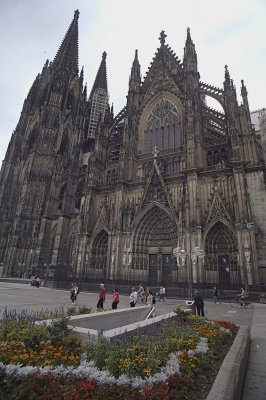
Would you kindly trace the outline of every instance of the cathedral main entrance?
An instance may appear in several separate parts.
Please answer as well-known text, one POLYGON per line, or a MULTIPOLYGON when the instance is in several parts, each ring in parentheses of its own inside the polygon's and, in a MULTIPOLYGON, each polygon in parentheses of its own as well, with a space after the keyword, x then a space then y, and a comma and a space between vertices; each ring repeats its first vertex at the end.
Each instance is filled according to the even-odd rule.
POLYGON ((171 253, 167 254, 161 254, 161 250, 157 249, 158 253, 156 254, 150 254, 148 255, 149 275, 149 284, 152 286, 156 286, 159 282, 163 285, 168 287, 171 286, 172 278, 172 255, 171 253))
POLYGON ((91 251, 91 268, 92 268, 98 271, 100 276, 103 278, 105 277, 106 269, 107 256, 108 236, 107 232, 105 230, 101 230, 96 237, 93 243, 91 251))
POLYGON ((167 287, 171 286, 172 278, 172 254, 162 254, 162 284, 167 287))
POLYGON ((238 285, 240 281, 240 277, 238 261, 238 250, 235 232, 231 230, 228 226, 218 221, 211 229, 206 237, 205 248, 205 276, 206 282, 218 285, 220 289, 227 289, 230 287, 238 285))
POLYGON ((228 254, 224 254, 222 255, 218 255, 217 260, 218 258, 218 268, 219 280, 220 286, 222 286, 224 288, 229 287, 230 283, 231 283, 230 274, 230 263, 229 256, 228 254))
POLYGON ((134 270, 145 270, 145 276, 143 273, 143 279, 146 283, 148 285, 155 287, 162 285, 169 287, 172 283, 173 279, 172 270, 173 266, 172 259, 172 251, 178 241, 176 222, 170 217, 169 213, 159 206, 154 206, 148 211, 140 221, 135 231, 133 246, 134 270))

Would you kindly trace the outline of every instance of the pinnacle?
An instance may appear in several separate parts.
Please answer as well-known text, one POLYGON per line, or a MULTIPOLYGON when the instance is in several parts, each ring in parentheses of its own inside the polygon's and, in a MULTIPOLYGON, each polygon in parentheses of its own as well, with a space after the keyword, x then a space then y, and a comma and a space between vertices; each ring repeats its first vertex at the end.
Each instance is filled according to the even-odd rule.
POLYGON ((55 66, 68 67, 76 72, 78 71, 78 22, 79 12, 77 9, 74 14, 74 17, 62 42, 58 51, 54 59, 53 65, 55 66))

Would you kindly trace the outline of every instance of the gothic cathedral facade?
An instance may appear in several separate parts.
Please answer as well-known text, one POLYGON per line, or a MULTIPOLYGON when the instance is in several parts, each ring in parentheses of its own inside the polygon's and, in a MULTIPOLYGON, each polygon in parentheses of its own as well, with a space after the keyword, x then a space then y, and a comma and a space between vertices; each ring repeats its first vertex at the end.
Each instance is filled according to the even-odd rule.
POLYGON ((160 32, 160 43, 146 75, 142 80, 137 50, 131 69, 126 105, 116 116, 109 105, 106 68, 106 53, 104 52, 94 84, 89 95, 83 82, 84 72, 78 68, 78 26, 79 12, 75 11, 74 17, 53 61, 47 61, 35 80, 25 100, 18 124, 12 135, 2 166, 0 177, 0 257, 2 275, 6 277, 37 274, 56 280, 78 279, 82 281, 107 281, 171 286, 186 285, 189 279, 195 285, 214 284, 224 287, 260 284, 266 282, 266 216, 265 164, 261 147, 252 128, 246 88, 242 80, 241 92, 242 102, 238 103, 235 87, 226 66, 223 86, 219 88, 200 81, 195 48, 188 29, 182 62, 166 43, 166 33, 160 32), (207 106, 207 97, 215 98, 223 111, 217 111, 207 106))

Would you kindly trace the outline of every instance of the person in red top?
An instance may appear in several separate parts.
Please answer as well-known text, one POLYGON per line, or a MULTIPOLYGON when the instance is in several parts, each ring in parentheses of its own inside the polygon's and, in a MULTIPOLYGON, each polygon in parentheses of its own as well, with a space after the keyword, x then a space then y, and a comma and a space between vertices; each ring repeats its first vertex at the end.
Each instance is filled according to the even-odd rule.
POLYGON ((113 292, 113 298, 112 305, 112 309, 117 309, 117 306, 119 302, 119 293, 117 289, 114 289, 113 292))
POLYGON ((97 304, 97 308, 102 309, 103 309, 103 304, 105 300, 106 292, 106 290, 103 283, 101 283, 100 286, 99 294, 99 298, 97 304))

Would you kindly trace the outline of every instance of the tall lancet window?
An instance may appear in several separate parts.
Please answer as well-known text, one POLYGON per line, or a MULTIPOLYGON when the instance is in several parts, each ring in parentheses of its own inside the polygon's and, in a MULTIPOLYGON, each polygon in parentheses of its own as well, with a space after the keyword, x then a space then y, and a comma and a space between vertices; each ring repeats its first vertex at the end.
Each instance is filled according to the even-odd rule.
POLYGON ((145 132, 145 153, 152 153, 155 145, 159 151, 167 150, 176 148, 180 146, 180 127, 177 110, 175 106, 170 102, 168 100, 162 99, 156 105, 151 112, 148 118, 146 127, 145 132))

